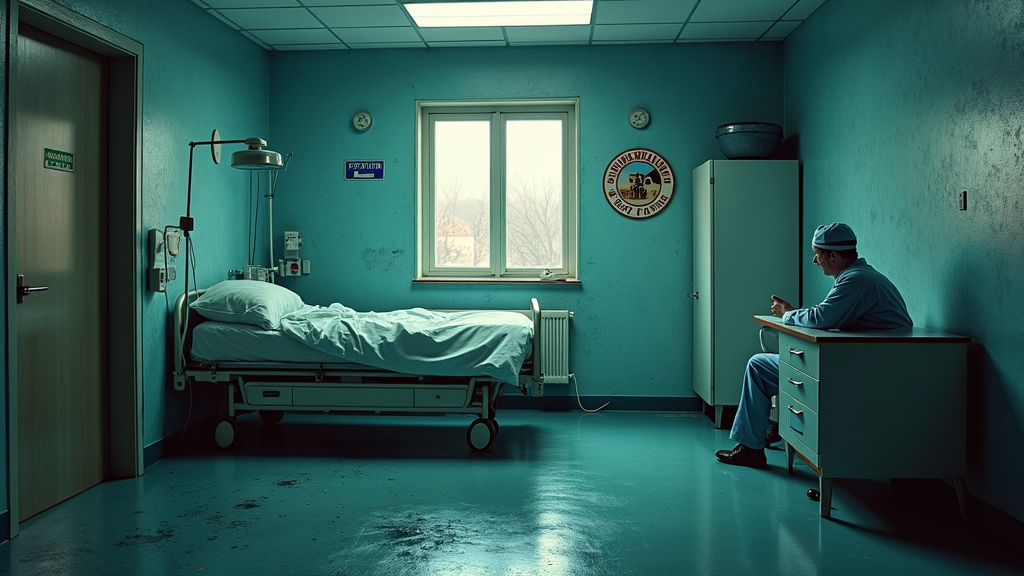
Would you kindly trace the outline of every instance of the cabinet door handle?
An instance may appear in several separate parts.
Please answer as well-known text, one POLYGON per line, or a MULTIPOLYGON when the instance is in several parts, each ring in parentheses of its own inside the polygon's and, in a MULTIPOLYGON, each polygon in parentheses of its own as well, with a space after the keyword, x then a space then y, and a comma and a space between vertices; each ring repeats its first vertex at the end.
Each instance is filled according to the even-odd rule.
POLYGON ((792 405, 788 405, 788 408, 793 414, 797 415, 801 415, 803 414, 803 410, 796 410, 792 405))
POLYGON ((797 350, 789 347, 789 351, 792 355, 801 356, 804 354, 804 350, 797 350))
POLYGON ((804 383, 800 381, 796 381, 791 378, 787 378, 788 381, 795 386, 800 387, 802 387, 804 383))

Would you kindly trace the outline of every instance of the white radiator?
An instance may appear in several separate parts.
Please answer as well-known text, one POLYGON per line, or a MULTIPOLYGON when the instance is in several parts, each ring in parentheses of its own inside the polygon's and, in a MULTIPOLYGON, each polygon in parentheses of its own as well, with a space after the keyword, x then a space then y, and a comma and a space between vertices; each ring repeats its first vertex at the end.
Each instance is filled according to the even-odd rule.
POLYGON ((573 313, 567 310, 541 310, 541 364, 540 368, 544 383, 565 384, 569 382, 569 321, 573 313))

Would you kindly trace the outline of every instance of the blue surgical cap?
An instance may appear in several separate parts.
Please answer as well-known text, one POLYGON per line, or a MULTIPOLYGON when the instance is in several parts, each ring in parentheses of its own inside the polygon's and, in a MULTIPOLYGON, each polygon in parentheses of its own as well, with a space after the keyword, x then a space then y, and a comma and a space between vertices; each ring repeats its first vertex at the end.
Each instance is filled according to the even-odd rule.
POLYGON ((850 227, 843 223, 833 223, 826 225, 822 225, 817 228, 814 234, 811 246, 824 250, 832 250, 837 251, 855 249, 857 241, 854 233, 850 227))

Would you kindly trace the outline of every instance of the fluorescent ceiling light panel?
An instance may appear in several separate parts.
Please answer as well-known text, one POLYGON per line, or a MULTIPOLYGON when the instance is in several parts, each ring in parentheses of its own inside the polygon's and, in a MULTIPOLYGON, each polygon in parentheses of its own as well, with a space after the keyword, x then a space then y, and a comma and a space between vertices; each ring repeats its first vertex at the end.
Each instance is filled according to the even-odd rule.
POLYGON ((436 27, 534 26, 543 25, 567 25, 590 24, 593 7, 593 0, 523 0, 519 1, 419 3, 411 3, 403 5, 420 28, 436 27))

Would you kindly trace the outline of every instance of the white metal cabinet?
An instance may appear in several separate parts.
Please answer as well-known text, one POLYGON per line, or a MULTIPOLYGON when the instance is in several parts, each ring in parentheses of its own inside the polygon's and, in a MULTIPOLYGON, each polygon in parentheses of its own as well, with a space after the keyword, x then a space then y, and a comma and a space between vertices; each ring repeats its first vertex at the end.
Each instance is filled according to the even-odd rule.
POLYGON ((722 427, 722 407, 738 405, 745 366, 750 356, 761 351, 757 332, 750 329, 750 317, 770 311, 772 293, 799 306, 799 257, 800 251, 798 162, 794 160, 710 160, 693 170, 693 294, 694 302, 693 341, 693 389, 704 401, 715 408, 715 426, 722 427))

